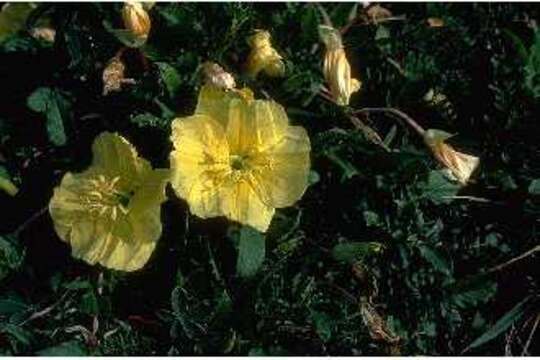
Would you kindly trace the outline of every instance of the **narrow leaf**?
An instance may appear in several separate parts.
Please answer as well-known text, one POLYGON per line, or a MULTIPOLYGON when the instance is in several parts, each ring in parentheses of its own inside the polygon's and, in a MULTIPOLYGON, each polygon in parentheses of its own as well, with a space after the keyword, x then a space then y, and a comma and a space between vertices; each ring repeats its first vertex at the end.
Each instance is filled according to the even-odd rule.
POLYGON ((256 274, 263 262, 265 257, 265 239, 262 233, 250 227, 244 226, 239 230, 239 250, 237 264, 236 266, 238 275, 242 277, 250 277, 256 274))

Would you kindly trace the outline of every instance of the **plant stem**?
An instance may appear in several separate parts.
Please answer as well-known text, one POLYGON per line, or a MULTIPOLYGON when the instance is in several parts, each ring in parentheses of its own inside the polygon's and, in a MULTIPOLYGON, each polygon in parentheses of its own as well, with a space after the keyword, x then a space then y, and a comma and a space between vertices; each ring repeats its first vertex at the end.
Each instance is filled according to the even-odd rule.
POLYGON ((367 107, 369 108, 364 108, 354 111, 354 113, 373 113, 377 112, 386 113, 390 113, 404 121, 416 131, 419 135, 423 137, 426 131, 413 119, 409 116, 403 112, 395 108, 371 108, 367 107))
POLYGON ((487 274, 499 271, 513 264, 514 263, 519 261, 539 251, 540 251, 540 245, 538 245, 533 248, 518 256, 513 258, 506 262, 493 267, 486 272, 487 274))

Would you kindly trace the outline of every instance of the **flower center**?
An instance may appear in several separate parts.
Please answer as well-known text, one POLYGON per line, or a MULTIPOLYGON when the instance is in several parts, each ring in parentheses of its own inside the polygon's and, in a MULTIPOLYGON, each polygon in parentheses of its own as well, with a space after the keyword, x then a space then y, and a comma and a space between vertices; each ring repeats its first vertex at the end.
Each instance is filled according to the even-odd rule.
POLYGON ((123 191, 118 185, 120 178, 119 176, 112 178, 100 175, 95 178, 86 181, 84 192, 81 196, 81 200, 89 212, 98 216, 103 217, 109 216, 114 221, 120 213, 127 215, 129 202, 133 195, 133 191, 129 192, 123 191))
POLYGON ((248 158, 247 156, 237 155, 230 155, 230 165, 233 170, 237 171, 241 171, 246 170, 248 166, 247 161, 248 163, 248 158))

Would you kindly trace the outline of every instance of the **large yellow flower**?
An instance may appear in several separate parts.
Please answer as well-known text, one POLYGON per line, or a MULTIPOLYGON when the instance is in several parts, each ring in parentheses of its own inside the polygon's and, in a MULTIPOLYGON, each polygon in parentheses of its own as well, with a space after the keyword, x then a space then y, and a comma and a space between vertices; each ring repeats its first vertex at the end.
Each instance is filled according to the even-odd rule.
POLYGON ((55 188, 49 207, 56 231, 60 238, 71 245, 73 256, 82 259, 91 264, 99 263, 109 268, 120 270, 131 271, 141 268, 148 260, 161 234, 160 205, 165 199, 165 186, 169 177, 169 171, 164 169, 153 170, 149 162, 139 157, 133 146, 121 136, 106 132, 98 136, 93 145, 93 164, 85 171, 77 174, 69 173, 65 174, 59 186, 55 188))
POLYGON ((174 119, 172 126, 172 141, 175 147, 171 155, 171 183, 177 194, 188 201, 191 212, 202 218, 221 216, 249 225, 263 232, 267 230, 276 208, 286 207, 295 203, 305 193, 310 163, 310 143, 306 132, 302 127, 290 126, 286 113, 282 107, 273 101, 254 100, 250 91, 225 92, 214 87, 204 86, 201 90, 195 114, 189 117, 174 119))

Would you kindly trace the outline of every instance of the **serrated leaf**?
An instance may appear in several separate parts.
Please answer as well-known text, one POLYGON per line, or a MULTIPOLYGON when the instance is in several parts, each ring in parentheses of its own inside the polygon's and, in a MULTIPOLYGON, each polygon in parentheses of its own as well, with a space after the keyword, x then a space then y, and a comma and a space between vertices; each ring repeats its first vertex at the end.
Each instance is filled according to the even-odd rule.
POLYGON ((178 90, 181 84, 181 79, 179 74, 176 69, 167 63, 163 62, 157 62, 156 65, 158 66, 161 78, 163 81, 166 87, 170 97, 176 96, 178 90))
POLYGON ((27 104, 29 108, 37 112, 43 113, 46 117, 47 121, 46 126, 49 139, 52 143, 58 146, 66 145, 65 144, 67 140, 64 127, 64 120, 68 117, 69 107, 69 103, 56 89, 45 87, 40 87, 33 92, 27 99, 27 104))
POLYGON ((84 356, 89 355, 87 351, 81 343, 75 340, 74 341, 70 341, 62 343, 58 345, 41 350, 36 353, 37 355, 42 356, 84 356))
POLYGON ((448 180, 441 170, 434 170, 429 173, 427 182, 421 186, 422 192, 423 197, 427 198, 437 205, 450 203, 455 195, 456 195, 460 188, 459 184, 454 183, 448 180))
POLYGON ((239 247, 236 269, 239 276, 244 277, 250 277, 256 274, 263 262, 265 258, 266 247, 264 235, 251 227, 243 226, 238 233, 238 249, 239 247))
POLYGON ((335 260, 342 262, 353 263, 366 257, 380 252, 382 248, 382 244, 375 242, 349 242, 345 243, 337 244, 332 250, 332 255, 335 260))
POLYGON ((486 332, 479 337, 470 344, 463 352, 464 353, 472 349, 480 346, 492 340, 497 337, 505 331, 514 323, 520 319, 528 308, 528 302, 531 297, 527 297, 504 315, 486 332))

